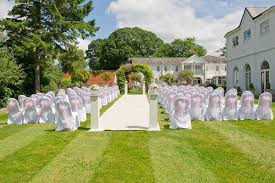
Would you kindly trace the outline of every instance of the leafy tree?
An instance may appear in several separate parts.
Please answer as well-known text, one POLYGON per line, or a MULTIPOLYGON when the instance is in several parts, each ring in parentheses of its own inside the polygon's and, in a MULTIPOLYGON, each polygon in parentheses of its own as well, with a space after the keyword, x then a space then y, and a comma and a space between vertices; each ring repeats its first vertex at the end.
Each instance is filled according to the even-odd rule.
POLYGON ((172 85, 172 84, 177 82, 177 78, 174 74, 168 73, 164 75, 161 75, 159 79, 164 82, 168 84, 168 85, 172 85))
POLYGON ((187 38, 183 40, 179 39, 175 39, 172 43, 171 41, 172 52, 171 56, 174 57, 189 57, 193 55, 202 56, 206 55, 206 49, 199 45, 195 43, 196 39, 194 38, 187 38))
POLYGON ((15 5, 9 13, 10 17, 0 21, 0 28, 6 32, 8 36, 8 41, 6 41, 6 45, 12 48, 20 59, 21 62, 26 62, 22 65, 35 73, 35 91, 40 92, 40 77, 41 65, 45 62, 51 60, 53 61, 59 51, 65 49, 70 45, 76 43, 77 38, 81 36, 84 39, 89 36, 93 36, 97 29, 94 20, 88 21, 84 21, 84 18, 89 15, 93 8, 92 5, 92 0, 78 0, 76 1, 68 0, 15 0, 15 5))
POLYGON ((165 43, 161 45, 161 47, 157 50, 156 51, 154 54, 155 57, 172 57, 174 56, 172 52, 173 52, 172 47, 169 43, 165 43))
POLYGON ((155 52, 164 42, 154 34, 154 33, 137 28, 123 28, 117 30, 110 34, 110 36, 105 40, 100 40, 92 41, 87 52, 87 56, 90 61, 91 67, 96 62, 95 66, 101 69, 105 69, 110 70, 118 69, 121 65, 126 63, 130 57, 148 57, 153 56, 155 52))
POLYGON ((69 45, 67 50, 64 52, 59 56, 59 60, 61 67, 62 71, 66 73, 67 72, 71 74, 81 68, 85 68, 87 65, 86 61, 85 60, 84 52, 78 48, 79 47, 73 45, 69 45))
POLYGON ((188 70, 183 70, 179 72, 178 76, 178 80, 181 82, 186 82, 187 84, 191 84, 194 79, 193 72, 188 70))
POLYGON ((100 60, 98 59, 102 58, 102 50, 104 45, 106 44, 107 40, 108 39, 98 39, 93 41, 89 44, 88 49, 86 52, 86 58, 88 59, 89 63, 90 70, 91 69, 96 70, 100 70, 102 69, 100 64, 100 60))
POLYGON ((21 91, 20 88, 22 85, 26 75, 20 65, 17 64, 14 59, 12 54, 11 53, 6 47, 1 47, 3 48, 0 48, 0 95, 0 107, 3 107, 6 103, 7 99, 11 97, 14 97, 21 91))

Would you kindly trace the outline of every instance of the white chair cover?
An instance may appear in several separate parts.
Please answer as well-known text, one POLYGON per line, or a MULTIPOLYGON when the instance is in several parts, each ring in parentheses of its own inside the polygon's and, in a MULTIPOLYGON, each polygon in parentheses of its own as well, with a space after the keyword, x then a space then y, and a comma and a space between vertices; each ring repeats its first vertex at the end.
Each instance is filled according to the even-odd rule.
POLYGON ((27 97, 24 101, 23 107, 24 106, 23 112, 24 118, 24 123, 38 123, 39 118, 38 115, 34 100, 33 98, 29 98, 27 97))
POLYGON ((85 92, 83 93, 82 93, 81 97, 84 108, 85 106, 86 113, 90 114, 91 112, 91 104, 90 97, 90 93, 85 92))
POLYGON ((66 99, 62 98, 57 98, 55 101, 56 110, 56 114, 55 118, 56 122, 56 131, 73 131, 77 129, 80 125, 80 122, 77 113, 73 113, 71 109, 71 107, 69 103, 66 99))
POLYGON ((78 114, 80 122, 85 122, 86 120, 86 111, 82 104, 81 98, 79 96, 75 95, 75 96, 70 97, 70 101, 72 112, 76 112, 78 114))
POLYGON ((175 99, 177 95, 175 92, 170 92, 168 98, 168 102, 166 108, 166 113, 168 114, 172 114, 172 112, 174 109, 174 105, 175 99))
POLYGON ((23 122, 23 118, 24 120, 23 114, 20 110, 18 101, 16 99, 12 98, 10 98, 7 102, 8 118, 8 119, 7 123, 10 124, 22 124, 23 122))
POLYGON ((205 120, 210 121, 214 120, 218 120, 220 121, 222 120, 221 105, 221 98, 220 94, 216 93, 213 93, 210 95, 208 107, 205 115, 205 120))
POLYGON ((247 93, 242 95, 241 100, 241 106, 238 113, 238 118, 241 120, 251 120, 255 119, 254 112, 254 96, 251 92, 247 92, 247 93))
POLYGON ((39 101, 40 108, 39 115, 39 123, 47 123, 54 122, 55 120, 55 116, 54 112, 52 108, 52 105, 51 100, 47 97, 42 97, 39 101))
POLYGON ((272 95, 270 93, 266 92, 264 93, 262 93, 259 98, 259 104, 255 114, 257 120, 273 120, 273 113, 271 108, 272 102, 272 95))
POLYGON ((191 99, 190 113, 191 119, 192 120, 204 120, 203 109, 203 96, 199 94, 194 94, 191 99))
POLYGON ((191 129, 192 127, 191 122, 191 118, 189 112, 189 103, 188 99, 182 96, 178 96, 175 101, 175 109, 173 112, 171 120, 171 123, 169 127, 171 129, 176 129, 180 128, 187 129, 191 129))
POLYGON ((21 111, 23 107, 23 103, 26 97, 25 95, 20 95, 19 94, 18 99, 19 104, 21 111))
POLYGON ((237 108, 238 100, 237 95, 236 93, 231 91, 230 93, 230 91, 226 93, 225 98, 225 103, 223 111, 223 120, 238 120, 238 106, 237 108))

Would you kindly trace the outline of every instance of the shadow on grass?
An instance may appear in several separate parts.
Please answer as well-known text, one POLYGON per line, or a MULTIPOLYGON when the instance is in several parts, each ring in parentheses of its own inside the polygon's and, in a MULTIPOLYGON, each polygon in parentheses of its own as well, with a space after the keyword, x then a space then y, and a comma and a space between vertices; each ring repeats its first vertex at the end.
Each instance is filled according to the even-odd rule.
POLYGON ((79 127, 78 130, 87 131, 89 131, 91 129, 87 127, 79 127))

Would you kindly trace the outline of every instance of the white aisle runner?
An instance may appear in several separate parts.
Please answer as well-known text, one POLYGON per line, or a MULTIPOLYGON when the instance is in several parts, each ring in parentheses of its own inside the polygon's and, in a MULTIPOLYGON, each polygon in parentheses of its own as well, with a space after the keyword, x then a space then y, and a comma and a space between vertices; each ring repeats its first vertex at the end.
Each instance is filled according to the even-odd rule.
POLYGON ((147 130, 149 127, 149 103, 147 98, 146 95, 124 95, 112 106, 102 115, 100 119, 100 124, 101 122, 104 129, 105 130, 147 130))

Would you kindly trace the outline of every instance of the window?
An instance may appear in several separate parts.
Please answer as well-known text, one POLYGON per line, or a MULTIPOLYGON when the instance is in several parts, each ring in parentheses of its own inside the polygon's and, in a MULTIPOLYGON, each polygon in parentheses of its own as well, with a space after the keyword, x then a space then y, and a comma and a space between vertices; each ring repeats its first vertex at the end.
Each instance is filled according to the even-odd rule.
POLYGON ((157 66, 157 72, 160 72, 160 66, 157 66))
POLYGON ((226 72, 227 69, 225 65, 224 69, 226 72))
POLYGON ((178 66, 175 66, 175 71, 178 72, 179 68, 178 70, 178 66))
POLYGON ((184 65, 184 70, 192 70, 192 66, 190 65, 184 65))
POLYGON ((208 66, 206 66, 206 71, 208 71, 208 66))
POLYGON ((234 47, 238 45, 238 39, 239 39, 237 35, 236 37, 234 37, 232 41, 233 43, 233 45, 234 47))
POLYGON ((245 74, 246 88, 248 91, 250 89, 251 79, 251 70, 250 65, 247 64, 245 67, 245 74))
POLYGON ((251 39, 251 30, 250 29, 248 30, 243 33, 244 35, 244 42, 245 42, 251 39))
POLYGON ((202 65, 195 65, 195 74, 203 74, 202 69, 202 65))
POLYGON ((238 69, 236 66, 233 71, 233 81, 234 87, 237 87, 239 83, 238 74, 238 69))
POLYGON ((260 24, 260 31, 261 35, 263 35, 269 32, 269 20, 266 21, 260 24))
POLYGON ((168 71, 167 66, 164 66, 164 71, 167 72, 168 71))
POLYGON ((218 73, 220 69, 219 66, 216 66, 216 70, 218 73))

